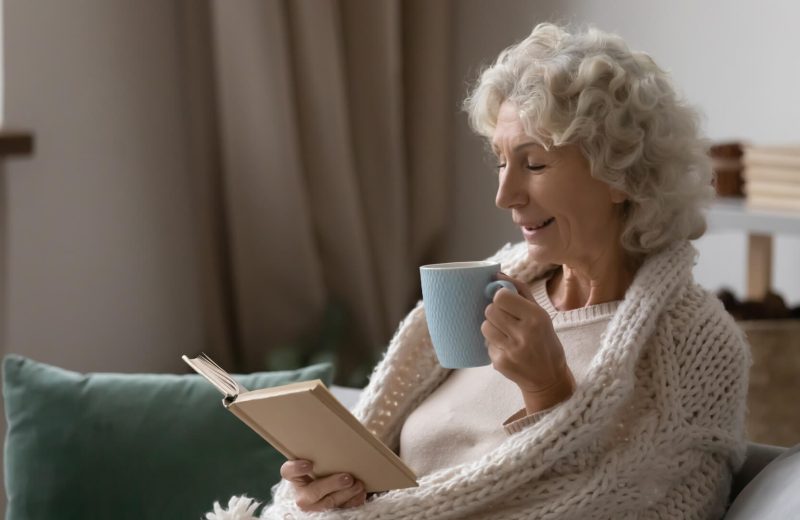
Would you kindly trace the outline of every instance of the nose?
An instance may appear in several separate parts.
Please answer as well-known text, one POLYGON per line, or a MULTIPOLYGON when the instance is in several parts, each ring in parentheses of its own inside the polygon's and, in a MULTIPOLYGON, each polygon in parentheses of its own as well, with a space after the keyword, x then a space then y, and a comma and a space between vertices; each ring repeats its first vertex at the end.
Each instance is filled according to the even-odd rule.
POLYGON ((507 166, 499 175, 499 183, 495 201, 497 207, 503 209, 510 209, 526 205, 528 201, 526 192, 524 188, 522 176, 511 168, 507 166))

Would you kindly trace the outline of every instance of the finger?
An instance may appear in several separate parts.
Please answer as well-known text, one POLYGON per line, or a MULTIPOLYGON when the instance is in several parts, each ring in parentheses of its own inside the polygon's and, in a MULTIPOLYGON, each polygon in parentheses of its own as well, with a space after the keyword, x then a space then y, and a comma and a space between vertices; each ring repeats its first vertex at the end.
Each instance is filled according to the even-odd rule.
POLYGON ((312 472, 313 468, 313 464, 311 461, 303 460, 288 460, 280 467, 280 473, 282 478, 295 484, 302 486, 307 484, 314 480, 312 472))
POLYGON ((340 506, 342 508, 346 508, 357 507, 365 504, 367 497, 367 493, 364 489, 363 491, 357 494, 351 499, 340 506))
POLYGON ((504 333, 505 335, 510 337, 512 332, 516 327, 520 320, 514 316, 505 311, 500 305, 492 303, 487 306, 484 314, 487 320, 504 333))
POLYGON ((336 507, 342 507, 352 500, 358 498, 362 495, 366 495, 363 483, 361 481, 357 481, 349 487, 331 494, 332 500, 336 507))
POLYGON ((496 276, 498 280, 503 280, 511 282, 515 287, 520 295, 529 300, 533 301, 534 299, 530 290, 527 284, 522 281, 507 275, 502 272, 498 272, 496 276))
MULTIPOLYGON (((495 295, 493 303, 515 318, 521 320, 529 319, 536 311, 532 312, 532 307, 546 313, 542 307, 536 302, 529 290, 525 287, 525 292, 520 295, 509 291, 499 290, 495 295)), ((524 287, 524 283, 514 280, 515 285, 520 291, 520 285, 524 287)), ((498 278, 501 274, 502 273, 498 273, 498 278)))
POLYGON ((351 487, 354 482, 352 476, 345 474, 336 474, 317 479, 301 488, 297 490, 296 497, 296 502, 301 509, 306 508, 310 508, 323 507, 329 509, 336 506, 331 495, 336 492, 351 487))
POLYGON ((354 498, 356 498, 362 494, 365 494, 363 485, 359 480, 347 488, 328 494, 315 503, 308 505, 309 504, 301 505, 301 509, 308 512, 320 512, 342 507, 354 498))
POLYGON ((481 331, 488 345, 497 346, 506 342, 509 338, 499 329, 489 321, 487 320, 481 324, 481 331))
POLYGON ((487 344, 487 354, 490 360, 492 366, 496 371, 507 362, 507 356, 504 350, 498 347, 493 344, 487 344))

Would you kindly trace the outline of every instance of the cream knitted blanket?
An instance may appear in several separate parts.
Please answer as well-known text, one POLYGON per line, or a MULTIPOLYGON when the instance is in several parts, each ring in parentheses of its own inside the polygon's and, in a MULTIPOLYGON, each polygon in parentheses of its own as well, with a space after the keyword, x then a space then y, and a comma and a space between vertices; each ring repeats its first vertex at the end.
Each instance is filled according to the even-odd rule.
MULTIPOLYGON (((750 353, 743 335, 715 297, 694 284, 691 272, 697 251, 684 241, 650 257, 641 267, 604 335, 602 345, 574 395, 535 424, 514 435, 479 460, 435 472, 420 479, 418 488, 394 491, 373 497, 362 507, 312 514, 303 513, 295 506, 292 488, 284 481, 273 488, 273 503, 262 511, 261 518, 280 519, 616 519, 637 518, 720 519, 726 507, 732 472, 741 466, 745 454, 744 416, 750 353)), ((389 446, 397 450, 401 427, 408 414, 445 379, 448 372, 435 362, 421 303, 401 323, 382 362, 377 366, 354 414, 389 446)), ((530 282, 546 270, 528 261, 526 243, 507 245, 491 258, 501 262, 503 272, 530 282)), ((245 497, 233 497, 225 510, 217 504, 207 518, 215 520, 253 520, 257 504, 245 497)))

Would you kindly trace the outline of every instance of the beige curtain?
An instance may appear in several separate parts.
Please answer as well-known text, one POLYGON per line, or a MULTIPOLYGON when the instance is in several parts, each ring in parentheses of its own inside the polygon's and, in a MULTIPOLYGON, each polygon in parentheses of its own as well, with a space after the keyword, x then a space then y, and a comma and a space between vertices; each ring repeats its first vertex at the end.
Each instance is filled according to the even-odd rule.
POLYGON ((329 301, 341 301, 352 317, 350 334, 339 371, 345 374, 360 358, 385 346, 398 323, 419 296, 418 265, 437 260, 447 214, 449 123, 458 103, 449 98, 450 3, 446 1, 306 0, 215 0, 208 4, 181 0, 179 37, 184 49, 186 109, 199 234, 198 257, 203 266, 208 345, 204 347, 237 371, 263 369, 265 354, 272 345, 290 343, 315 326, 329 301))

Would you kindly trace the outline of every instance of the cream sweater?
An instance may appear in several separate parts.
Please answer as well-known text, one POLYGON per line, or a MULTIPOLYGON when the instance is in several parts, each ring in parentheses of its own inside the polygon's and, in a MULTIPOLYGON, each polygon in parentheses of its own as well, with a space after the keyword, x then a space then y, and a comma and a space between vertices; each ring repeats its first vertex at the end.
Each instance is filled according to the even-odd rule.
MULTIPOLYGON (((362 507, 306 515, 295 506, 293 488, 284 481, 273 487, 273 504, 263 510, 261 518, 280 519, 561 519, 720 519, 726 506, 732 472, 741 466, 745 454, 744 417, 750 355, 744 336, 716 298, 695 284, 691 274, 696 252, 689 242, 680 242, 646 259, 607 328, 601 346, 572 397, 477 460, 440 470, 420 478, 418 488, 397 490, 374 496, 362 507)), ((401 427, 411 413, 450 373, 435 361, 421 303, 401 323, 384 358, 375 369, 354 414, 390 447, 397 450, 401 427)), ((530 283, 549 268, 528 261, 526 243, 505 246, 492 259, 500 261, 504 272, 530 283)), ((257 505, 245 497, 232 497, 226 510, 216 504, 209 520, 252 520, 257 505)))
MULTIPOLYGON (((552 409, 529 415, 525 412, 522 396, 517 386, 490 366, 454 370, 442 384, 410 414, 403 425, 400 436, 400 456, 419 478, 437 470, 476 460, 504 442, 508 435, 515 433, 539 420, 552 409)), ((589 364, 599 348, 602 334, 620 302, 610 302, 564 312, 558 311, 549 298, 546 285, 548 278, 537 280, 531 288, 535 301, 550 314, 555 331, 564 349, 567 362, 577 383, 582 383, 589 364)))

